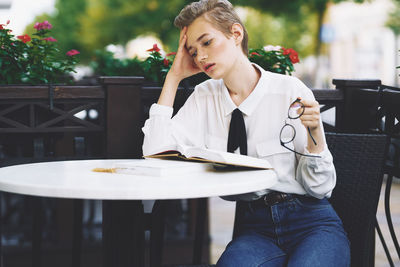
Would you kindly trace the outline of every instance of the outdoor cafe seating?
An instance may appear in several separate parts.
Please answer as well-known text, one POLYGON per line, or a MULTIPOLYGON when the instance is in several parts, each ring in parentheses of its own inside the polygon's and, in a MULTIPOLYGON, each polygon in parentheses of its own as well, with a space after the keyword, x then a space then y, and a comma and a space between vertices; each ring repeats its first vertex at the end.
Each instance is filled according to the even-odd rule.
MULTIPOLYGON (((50 94, 51 88, 43 87, 44 96, 39 99, 20 98, 0 95, 0 118, 3 122, 0 126, 0 147, 1 167, 22 163, 71 159, 110 158, 140 158, 142 137, 140 128, 147 116, 148 109, 158 96, 160 88, 144 87, 142 78, 133 77, 119 79, 103 77, 100 85, 83 88, 85 99, 78 90, 75 95, 50 94), (37 112, 27 117, 33 120, 40 120, 43 126, 50 126, 49 120, 57 121, 57 127, 37 128, 21 127, 22 121, 16 115, 34 112, 35 108, 22 108, 21 103, 35 107, 37 112), (74 119, 74 125, 67 121, 75 111, 96 109, 99 115, 95 118, 74 119), (13 109, 19 111, 8 116, 13 109), (116 104, 120 108, 112 109, 116 104)), ((333 154, 338 176, 338 184, 331 201, 343 221, 352 242, 352 266, 373 266, 375 242, 392 242, 382 239, 375 239, 375 227, 379 228, 375 218, 380 191, 385 173, 386 187, 385 192, 386 214, 392 239, 396 246, 397 255, 387 250, 388 262, 393 264, 392 256, 400 256, 398 244, 393 228, 390 212, 390 187, 393 180, 400 177, 399 165, 400 145, 399 111, 400 89, 381 85, 380 80, 334 80, 337 89, 314 89, 314 94, 322 106, 320 111, 325 112, 335 108, 335 125, 325 124, 327 142, 333 154)), ((92 248, 101 252, 101 238, 95 237, 101 230, 101 220, 96 222, 94 213, 96 203, 79 200, 53 202, 49 199, 17 197, 8 193, 1 193, 1 233, 4 237, 0 253, 3 262, 16 260, 17 255, 29 255, 34 267, 46 262, 48 244, 57 244, 57 240, 62 243, 59 248, 72 255, 71 266, 81 266, 87 252, 88 238, 99 245, 92 248), (10 236, 19 234, 21 242, 28 245, 22 250, 12 244, 10 236), (73 215, 68 219, 56 211, 62 208, 73 215), (60 227, 65 227, 70 235, 62 235, 60 227), (25 221, 20 212, 30 214, 25 221)), ((166 221, 159 227, 156 240, 151 247, 152 266, 184 266, 190 264, 209 264, 209 230, 207 226, 207 199, 156 202, 159 223, 166 221), (179 246, 174 236, 182 235, 186 241, 179 246), (186 230, 183 234, 175 229, 178 224, 186 230), (174 218, 168 216, 174 212, 174 218)), ((191 92, 192 88, 180 88, 178 92, 176 108, 180 107, 191 92)), ((235 232, 240 226, 240 221, 235 221, 235 232)), ((238 205, 236 212, 241 213, 238 205)))

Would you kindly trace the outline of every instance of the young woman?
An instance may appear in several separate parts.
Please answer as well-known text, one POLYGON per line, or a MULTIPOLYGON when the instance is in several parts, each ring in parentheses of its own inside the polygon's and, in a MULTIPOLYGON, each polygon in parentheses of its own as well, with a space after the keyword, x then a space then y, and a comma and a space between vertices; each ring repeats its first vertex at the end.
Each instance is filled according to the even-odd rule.
POLYGON ((240 233, 230 242, 218 262, 217 266, 350 266, 349 242, 340 220, 328 201, 336 181, 336 174, 331 155, 326 145, 318 104, 311 91, 300 81, 294 77, 268 72, 248 60, 247 35, 245 28, 229 2, 225 0, 200 0, 185 7, 175 19, 175 25, 181 29, 178 52, 166 79, 158 103, 151 106, 150 115, 143 128, 144 137, 143 154, 147 155, 173 148, 178 144, 182 144, 245 154, 255 157, 267 159, 273 166, 279 181, 274 187, 246 194, 223 197, 228 200, 243 201, 245 209, 240 233), (205 72, 211 79, 199 84, 178 113, 172 118, 174 100, 179 82, 183 79, 200 72, 205 72))

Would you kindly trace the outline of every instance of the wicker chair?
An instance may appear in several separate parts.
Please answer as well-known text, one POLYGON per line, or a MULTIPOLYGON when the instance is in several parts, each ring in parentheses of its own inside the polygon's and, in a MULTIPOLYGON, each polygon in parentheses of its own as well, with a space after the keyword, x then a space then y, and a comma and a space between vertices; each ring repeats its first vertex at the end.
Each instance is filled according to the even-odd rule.
MULTIPOLYGON (((330 150, 333 156, 337 175, 337 183, 330 199, 332 205, 342 220, 351 244, 351 266, 374 266, 374 224, 383 176, 383 169, 387 146, 387 140, 386 135, 364 134, 352 134, 326 133, 326 139, 330 150)), ((240 215, 242 208, 238 204, 236 209, 234 237, 239 230, 240 226, 240 215)))
MULTIPOLYGON (((384 198, 386 220, 393 243, 398 256, 400 259, 400 247, 394 228, 391 214, 390 203, 390 194, 393 181, 400 178, 400 122, 399 124, 400 116, 400 108, 399 104, 400 98, 400 89, 398 88, 382 85, 381 87, 379 100, 381 105, 380 112, 384 119, 380 120, 384 123, 384 127, 380 127, 384 133, 388 135, 388 139, 390 140, 385 167, 385 174, 387 174, 386 184, 384 198)), ((390 252, 381 231, 377 219, 376 222, 376 229, 388 260, 390 266, 395 266, 390 252)))
MULTIPOLYGON (((330 199, 334 208, 342 220, 351 243, 351 266, 374 266, 374 225, 377 208, 383 176, 383 169, 387 146, 387 140, 386 135, 364 134, 352 134, 326 133, 326 137, 329 149, 333 155, 337 174, 337 184, 330 199)), ((237 205, 235 218, 234 237, 240 228, 240 221, 242 210, 241 205, 237 205)), ((182 265, 179 267, 200 267, 213 266, 215 265, 182 265)))
POLYGON ((383 176, 383 169, 387 146, 387 139, 385 135, 358 134, 341 134, 327 133, 326 136, 328 145, 330 150, 333 155, 337 174, 337 184, 330 200, 336 211, 342 220, 351 243, 351 266, 374 266, 374 224, 383 176))

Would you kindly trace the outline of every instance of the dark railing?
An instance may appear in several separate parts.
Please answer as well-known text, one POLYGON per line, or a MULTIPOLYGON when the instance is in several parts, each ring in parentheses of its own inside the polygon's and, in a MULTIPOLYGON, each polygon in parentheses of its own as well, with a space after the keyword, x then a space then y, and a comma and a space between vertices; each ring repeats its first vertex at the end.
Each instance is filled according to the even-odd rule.
MULTIPOLYGON (((156 102, 160 94, 162 88, 145 86, 143 77, 100 77, 100 86, 0 86, 0 167, 10 165, 31 162, 71 159, 110 158, 140 158, 142 154, 141 146, 143 139, 141 128, 148 116, 148 111, 152 103, 156 102)), ((399 129, 398 125, 391 128, 382 124, 384 115, 382 104, 393 100, 392 91, 398 96, 398 91, 384 87, 379 80, 334 80, 337 89, 314 89, 313 93, 321 105, 321 112, 325 113, 335 109, 333 123, 324 123, 325 131, 348 132, 371 132, 381 129, 391 129, 394 137, 398 137, 399 129)), ((83 239, 93 238, 98 240, 101 229, 94 213, 95 207, 99 207, 98 202, 86 201, 80 204, 72 201, 43 199, 40 204, 46 213, 42 227, 43 233, 39 238, 46 242, 59 243, 63 247, 76 243, 82 233, 71 226, 80 224, 75 220, 83 221, 84 230, 83 239), (74 209, 80 211, 84 206, 87 211, 73 220, 74 209)), ((29 243, 32 239, 29 225, 34 225, 35 217, 29 198, 19 197, 12 194, 2 193, 1 217, 3 236, 5 236, 5 259, 23 243, 29 243), (22 220, 22 214, 31 214, 28 219, 22 220), (20 241, 12 241, 14 237, 19 237, 20 241)), ((196 205, 205 205, 194 200, 170 201, 171 211, 182 210, 167 220, 166 237, 182 235, 189 240, 195 239, 196 205), (182 227, 177 230, 176 225, 182 227)), ((181 107, 194 89, 182 87, 178 90, 174 108, 175 112, 181 107)), ((205 252, 202 257, 202 262, 207 261, 209 254, 208 238, 204 244, 205 252)), ((175 255, 166 251, 164 258, 172 263, 174 259, 167 259, 169 255, 175 255)), ((394 121, 391 116, 386 116, 386 121, 394 121)), ((198 262, 202 255, 194 255, 198 262)), ((182 257, 191 253, 179 253, 182 257)), ((188 249, 188 244, 179 249, 188 249)), ((174 246, 168 245, 166 250, 174 246)))
MULTIPOLYGON (((103 87, 98 86, 0 86, 0 167, 24 163, 67 159, 100 158, 105 156, 106 152, 102 144, 105 137, 105 122, 104 118, 105 94, 103 87), (82 117, 74 116, 81 111, 82 117)), ((80 232, 80 227, 82 216, 74 216, 74 210, 79 210, 83 205, 82 201, 29 197, 6 193, 1 193, 2 205, 1 222, 2 226, 4 265, 11 264, 29 254, 32 262, 41 265, 40 251, 44 244, 45 248, 54 247, 56 243, 60 247, 71 246, 72 239, 77 240, 80 232), (32 254, 27 251, 28 247, 33 247, 32 254)), ((88 216, 85 222, 86 229, 91 231, 90 236, 102 228, 95 225, 94 216, 88 216)), ((86 201, 85 206, 94 206, 93 201, 86 201)))
MULTIPOLYGON (((140 158, 142 154, 141 146, 143 139, 141 128, 146 118, 146 108, 158 98, 161 88, 143 89, 143 77, 101 77, 99 86, 0 86, 0 167, 25 163, 46 161, 103 158, 140 158), (146 92, 155 92, 153 99, 147 97, 146 92)), ((1 229, 3 233, 3 251, 5 265, 21 260, 21 255, 29 255, 26 265, 30 265, 30 258, 38 267, 44 262, 40 260, 40 247, 44 251, 64 250, 69 247, 74 249, 72 266, 79 266, 80 254, 76 252, 82 238, 86 242, 85 251, 93 251, 92 246, 98 247, 101 243, 101 220, 96 216, 102 208, 98 201, 88 201, 27 197, 6 193, 1 193, 1 229), (31 246, 35 249, 31 255, 29 251, 31 246), (83 220, 83 232, 81 226, 83 220)), ((189 250, 190 246, 186 242, 192 242, 194 235, 195 213, 197 202, 192 200, 170 201, 167 208, 166 231, 167 245, 165 249, 165 257, 167 261, 173 262, 171 255, 176 255, 177 248, 189 250)), ((84 266, 98 266, 101 258, 98 254, 92 262, 84 266)), ((182 105, 187 96, 181 94, 180 89, 176 103, 182 105)), ((203 258, 207 260, 209 253, 205 253, 203 258)), ((191 254, 178 252, 181 256, 191 254)))

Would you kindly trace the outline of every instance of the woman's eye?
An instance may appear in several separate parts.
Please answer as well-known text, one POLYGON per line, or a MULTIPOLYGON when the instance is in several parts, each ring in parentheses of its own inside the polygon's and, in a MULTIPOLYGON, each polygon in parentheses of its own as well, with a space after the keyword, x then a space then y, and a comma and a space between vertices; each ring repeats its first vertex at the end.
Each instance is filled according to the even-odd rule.
POLYGON ((211 41, 212 40, 209 40, 205 42, 204 45, 205 46, 206 46, 210 45, 211 41))
POLYGON ((195 52, 191 55, 193 58, 197 56, 197 52, 195 52))

